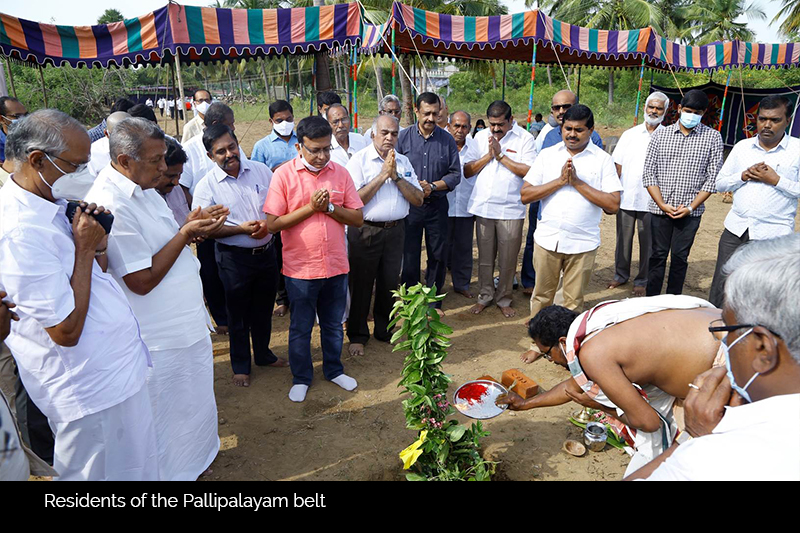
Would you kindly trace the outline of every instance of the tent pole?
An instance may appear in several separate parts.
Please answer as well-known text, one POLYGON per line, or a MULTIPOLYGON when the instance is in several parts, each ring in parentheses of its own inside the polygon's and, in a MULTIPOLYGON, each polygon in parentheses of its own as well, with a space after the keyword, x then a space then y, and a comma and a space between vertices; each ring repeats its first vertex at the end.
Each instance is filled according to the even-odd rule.
POLYGON ((576 97, 577 95, 578 100, 580 100, 580 96, 581 76, 582 70, 580 64, 577 68, 577 84, 576 82, 577 88, 577 92, 576 97))
POLYGON ((395 23, 393 19, 392 24, 392 45, 391 43, 392 49, 392 94, 396 96, 396 59, 395 36, 395 23))
MULTIPOLYGON (((171 89, 169 97, 174 103, 175 97, 175 72, 174 63, 170 65, 171 67, 170 71, 171 75, 171 89)), ((176 137, 179 137, 180 135, 179 131, 178 110, 177 106, 174 106, 173 109, 176 131, 176 137)))
POLYGON ((502 86, 502 100, 505 101, 506 89, 506 61, 503 61, 503 65, 502 86))
POLYGON ((44 80, 43 75, 43 70, 41 66, 42 65, 38 65, 39 76, 41 84, 44 102, 45 108, 49 107, 46 89, 44 80))
POLYGON ((533 99, 534 91, 535 74, 536 56, 536 51, 537 43, 534 37, 533 50, 532 61, 531 80, 529 100, 529 105, 527 119, 527 125, 526 127, 527 131, 530 131, 532 120, 533 99))
MULTIPOLYGON (((720 109, 720 113, 719 122, 717 127, 717 131, 721 132, 722 128, 723 121, 724 115, 725 104, 730 82, 732 73, 732 69, 728 75, 723 95, 723 99, 722 104, 720 109)), ((744 100, 743 103, 744 106, 744 100)))
POLYGON ((290 66, 289 62, 289 58, 290 57, 286 56, 285 61, 285 80, 284 78, 285 86, 285 97, 286 101, 291 103, 289 92, 289 70, 290 66))
POLYGON ((352 67, 353 89, 353 98, 352 98, 354 109, 353 118, 354 116, 354 125, 355 131, 358 131, 358 115, 357 92, 357 79, 358 69, 357 50, 354 46, 353 51, 353 63, 352 67))
POLYGON ((8 69, 9 79, 11 90, 12 95, 13 93, 14 98, 17 98, 17 96, 11 65, 10 61, 7 57, 5 62, 8 69))
POLYGON ((643 56, 640 71, 638 90, 636 103, 636 107, 634 119, 634 126, 638 125, 638 120, 640 104, 640 100, 642 89, 642 83, 643 79, 645 62, 645 58, 643 56))
POLYGON ((314 56, 312 66, 312 78, 311 82, 312 84, 310 98, 310 107, 309 116, 314 116, 314 102, 316 94, 317 86, 316 78, 317 66, 317 58, 318 57, 314 56))
MULTIPOLYGON (((176 50, 175 59, 175 69, 177 77, 178 89, 180 99, 181 109, 179 109, 183 112, 184 120, 185 124, 188 113, 185 108, 185 101, 179 56, 179 52, 180 51, 176 50)), ((176 135, 180 135, 180 131, 176 129, 176 135)), ((176 113, 178 110, 176 105, 176 107, 176 113)), ((182 113, 177 113, 178 116, 182 113)))

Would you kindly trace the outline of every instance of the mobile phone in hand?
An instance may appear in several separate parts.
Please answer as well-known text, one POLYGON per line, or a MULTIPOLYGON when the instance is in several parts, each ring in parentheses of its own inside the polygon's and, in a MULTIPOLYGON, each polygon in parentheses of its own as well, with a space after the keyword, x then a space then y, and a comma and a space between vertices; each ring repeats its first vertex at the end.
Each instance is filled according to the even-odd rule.
MULTIPOLYGON (((111 230, 114 218, 113 214, 106 212, 104 212, 98 215, 94 215, 93 213, 85 213, 88 215, 94 217, 103 228, 106 234, 109 234, 111 230)), ((88 204, 84 202, 69 201, 67 206, 66 213, 68 219, 72 224, 77 207, 80 207, 85 210, 88 204)))

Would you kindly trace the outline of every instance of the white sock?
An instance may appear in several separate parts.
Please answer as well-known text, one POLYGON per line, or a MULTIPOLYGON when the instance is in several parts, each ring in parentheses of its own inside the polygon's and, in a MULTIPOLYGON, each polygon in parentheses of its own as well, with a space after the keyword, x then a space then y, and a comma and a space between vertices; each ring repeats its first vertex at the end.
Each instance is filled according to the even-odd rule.
POLYGON ((294 402, 304 402, 309 385, 297 384, 292 386, 289 392, 289 399, 294 402))
POLYGON ((347 391, 353 391, 358 385, 356 380, 350 377, 345 374, 342 374, 337 377, 331 380, 331 381, 347 391))

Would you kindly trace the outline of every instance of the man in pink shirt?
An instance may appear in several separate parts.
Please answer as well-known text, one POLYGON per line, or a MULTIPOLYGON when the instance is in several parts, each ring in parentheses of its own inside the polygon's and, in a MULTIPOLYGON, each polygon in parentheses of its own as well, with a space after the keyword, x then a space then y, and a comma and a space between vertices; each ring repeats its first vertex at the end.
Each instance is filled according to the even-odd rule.
POLYGON ((350 392, 358 386, 356 380, 344 374, 340 358, 343 342, 341 319, 345 311, 349 269, 344 226, 362 227, 362 202, 347 169, 330 160, 332 128, 322 117, 306 117, 297 126, 298 156, 275 170, 264 207, 269 231, 273 233, 281 232, 283 244, 283 268, 290 305, 289 360, 293 376, 293 386, 288 394, 291 401, 302 402, 313 379, 310 340, 315 318, 319 319, 323 357, 324 377, 350 392))

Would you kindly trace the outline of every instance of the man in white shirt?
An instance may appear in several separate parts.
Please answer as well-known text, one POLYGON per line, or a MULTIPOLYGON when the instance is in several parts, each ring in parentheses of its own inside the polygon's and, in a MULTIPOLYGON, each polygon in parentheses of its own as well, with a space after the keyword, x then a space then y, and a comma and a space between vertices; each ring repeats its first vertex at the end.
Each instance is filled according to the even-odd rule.
POLYGON ((212 98, 210 94, 207 90, 201 89, 194 93, 193 100, 195 115, 192 119, 185 124, 181 141, 182 144, 197 136, 202 136, 204 129, 204 119, 205 115, 212 103, 212 98))
POLYGON ((232 130, 223 123, 207 127, 202 139, 209 155, 215 164, 214 169, 200 181, 194 194, 193 209, 209 207, 218 204, 225 205, 230 211, 225 225, 211 235, 216 241, 216 261, 224 290, 228 321, 233 382, 237 386, 248 387, 250 383, 251 361, 251 339, 255 363, 259 366, 286 367, 288 362, 274 354, 270 347, 273 309, 276 297, 278 274, 273 240, 266 223, 266 216, 262 210, 272 177, 272 171, 265 164, 241 158, 238 142, 232 130))
POLYGON ((159 108, 160 116, 164 117, 163 116, 166 103, 165 99, 162 97, 157 100, 157 107, 159 108))
POLYGON ((101 172, 87 197, 90 201, 101 202, 114 212, 115 219, 109 239, 108 264, 111 273, 122 288, 138 320, 142 337, 151 353, 154 364, 147 381, 155 421, 161 479, 179 481, 196 480, 209 466, 218 453, 217 412, 213 387, 213 352, 209 333, 210 321, 204 307, 198 262, 188 245, 222 226, 226 216, 213 217, 207 212, 195 211, 181 228, 175 221, 172 213, 154 188, 166 170, 164 134, 156 124, 141 118, 130 118, 118 124, 109 137, 113 162, 101 172))
POLYGON ((700 375, 689 385, 691 389, 685 400, 685 427, 693 439, 681 444, 675 444, 666 452, 632 475, 629 479, 666 480, 800 480, 800 342, 800 285, 796 274, 800 269, 800 234, 792 234, 771 239, 754 241, 741 247, 725 265, 723 272, 727 276, 722 320, 710 323, 709 331, 722 334, 727 368, 715 368, 700 375))
POLYGON ((668 97, 659 91, 649 95, 645 103, 644 123, 625 131, 620 138, 613 153, 613 159, 623 187, 620 206, 616 216, 615 276, 607 288, 613 289, 628 282, 630 276, 631 260, 634 231, 638 229, 639 243, 639 271, 634 281, 633 296, 644 296, 646 291, 648 266, 651 248, 650 219, 648 204, 650 197, 642 182, 645 155, 652 133, 661 127, 669 101, 668 97))
POLYGON ((370 337, 368 322, 373 285, 375 286, 374 327, 373 335, 378 341, 387 342, 391 341, 391 331, 388 326, 394 301, 391 292, 399 286, 403 255, 404 229, 403 221, 408 214, 410 205, 422 206, 423 192, 409 159, 395 152, 399 130, 399 121, 391 115, 378 116, 373 127, 374 133, 371 144, 352 157, 347 167, 363 204, 364 225, 360 228, 349 226, 347 233, 350 272, 348 277, 351 300, 347 329, 350 355, 363 355, 365 345, 370 337))
POLYGON ((173 118, 175 115, 174 116, 175 108, 175 100, 170 98, 166 100, 166 104, 167 112, 169 118, 173 118))
POLYGON ((463 173, 464 164, 478 158, 475 143, 470 134, 471 128, 471 118, 469 114, 463 111, 456 111, 450 117, 446 130, 454 137, 459 153, 459 157, 462 169, 462 178, 458 185, 447 194, 449 205, 448 218, 449 222, 448 231, 448 269, 450 270, 454 291, 470 299, 475 297, 469 290, 473 269, 473 252, 474 216, 468 210, 469 200, 473 190, 475 182, 474 176, 466 178, 463 173))
POLYGON ((773 238, 792 233, 794 229, 800 191, 800 140, 787 134, 786 129, 791 121, 793 109, 790 101, 784 96, 775 95, 764 98, 759 105, 757 119, 757 136, 737 143, 731 151, 717 177, 716 188, 719 192, 735 192, 733 205, 724 222, 725 229, 720 237, 716 267, 708 301, 722 308, 724 288, 723 266, 739 246, 749 241, 773 238))
POLYGON ((117 125, 124 120, 131 117, 127 112, 117 111, 108 116, 104 133, 104 137, 96 141, 91 144, 91 159, 88 167, 92 175, 96 177, 111 161, 109 146, 109 138, 110 134, 117 125))
POLYGON ((351 122, 347 109, 341 104, 334 103, 328 107, 325 113, 325 117, 331 126, 333 131, 333 135, 331 139, 331 161, 335 162, 346 167, 349 161, 353 155, 371 144, 371 141, 367 141, 362 135, 350 132, 351 122))
POLYGON ((497 100, 487 108, 488 127, 474 137, 477 159, 462 166, 465 179, 477 174, 467 210, 476 217, 479 263, 478 281, 480 290, 476 304, 469 310, 475 314, 480 313, 494 301, 506 318, 514 317, 516 313, 511 306, 513 282, 521 246, 525 212, 520 196, 523 180, 536 156, 534 137, 514 123, 511 107, 505 102, 497 100), (494 283, 495 260, 499 269, 499 281, 495 289, 494 283))
POLYGON ((564 141, 542 151, 525 179, 526 184, 522 187, 521 196, 523 204, 541 200, 541 216, 534 235, 534 251, 533 262, 536 273, 536 282, 531 300, 531 317, 535 316, 539 310, 552 304, 562 273, 563 281, 564 307, 579 312, 583 311, 584 297, 591 275, 597 250, 600 245, 600 224, 602 212, 615 213, 619 209, 621 185, 611 157, 591 141, 594 124, 593 114, 588 107, 579 104, 571 107, 565 115, 562 130, 564 141))
POLYGON ((156 436, 146 379, 150 355, 140 335, 138 322, 119 285, 105 272, 107 235, 95 217, 102 215, 104 210, 92 204, 77 208, 71 225, 66 215, 67 201, 53 197, 54 186, 61 179, 69 180, 69 174, 82 172, 90 157, 90 141, 85 129, 77 121, 57 110, 48 109, 36 112, 23 119, 10 135, 7 151, 17 170, 0 192, 0 284, 17 306, 15 310, 20 317, 7 340, 31 400, 45 413, 55 434, 55 468, 63 480, 158 480, 159 476, 156 436))
POLYGON ((145 103, 145 105, 151 108, 155 107, 154 106, 153 100, 149 97, 148 97, 145 103))

